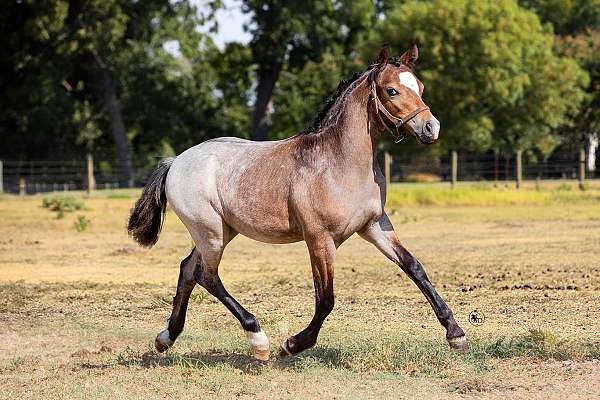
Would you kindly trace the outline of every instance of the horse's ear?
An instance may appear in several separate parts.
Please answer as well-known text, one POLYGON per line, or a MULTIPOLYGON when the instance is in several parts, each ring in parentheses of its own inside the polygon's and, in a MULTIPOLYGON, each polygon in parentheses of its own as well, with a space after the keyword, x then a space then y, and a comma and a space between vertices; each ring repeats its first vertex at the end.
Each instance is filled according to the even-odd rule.
POLYGON ((384 43, 380 49, 379 52, 377 59, 377 63, 381 66, 383 66, 387 63, 390 56, 389 55, 389 45, 388 43, 384 43))
POLYGON ((418 59, 419 52, 416 44, 413 44, 411 48, 405 52, 404 52, 400 58, 401 62, 413 69, 418 59))

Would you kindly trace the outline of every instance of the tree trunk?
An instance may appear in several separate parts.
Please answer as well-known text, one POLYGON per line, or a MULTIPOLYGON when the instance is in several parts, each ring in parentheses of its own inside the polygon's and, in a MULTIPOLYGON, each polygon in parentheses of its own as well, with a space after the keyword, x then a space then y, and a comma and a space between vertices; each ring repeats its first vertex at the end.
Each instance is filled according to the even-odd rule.
POLYGON ((262 141, 267 140, 267 135, 270 124, 270 116, 269 107, 276 82, 280 74, 282 66, 281 62, 277 61, 267 65, 259 67, 258 79, 258 83, 256 91, 256 100, 254 109, 252 131, 251 139, 262 141))
POLYGON ((120 101, 117 96, 114 82, 109 70, 106 66, 100 66, 101 81, 105 105, 109 118, 111 130, 116 145, 119 164, 119 171, 121 176, 127 187, 133 187, 134 183, 134 176, 133 172, 131 147, 128 139, 122 116, 120 101))

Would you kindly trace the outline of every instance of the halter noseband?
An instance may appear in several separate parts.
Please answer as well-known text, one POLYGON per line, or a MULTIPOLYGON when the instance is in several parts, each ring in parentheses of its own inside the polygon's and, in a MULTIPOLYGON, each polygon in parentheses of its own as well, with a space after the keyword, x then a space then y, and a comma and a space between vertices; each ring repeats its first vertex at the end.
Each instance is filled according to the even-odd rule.
POLYGON ((405 134, 401 134, 399 130, 402 126, 424 111, 429 110, 429 106, 420 107, 414 110, 405 117, 403 118, 397 117, 391 114, 381 102, 377 96, 374 73, 375 69, 373 69, 369 75, 369 80, 371 84, 371 98, 373 99, 377 116, 382 124, 391 134, 395 139, 395 143, 401 142, 406 136, 405 134), (384 114, 389 121, 393 124, 396 132, 395 134, 383 120, 379 111, 384 114))

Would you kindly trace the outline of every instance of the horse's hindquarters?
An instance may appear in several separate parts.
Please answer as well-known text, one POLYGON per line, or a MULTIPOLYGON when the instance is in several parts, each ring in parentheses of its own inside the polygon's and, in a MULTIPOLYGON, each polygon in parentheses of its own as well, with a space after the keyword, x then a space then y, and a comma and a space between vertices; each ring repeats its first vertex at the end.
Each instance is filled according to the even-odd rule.
POLYGON ((169 203, 174 211, 186 226, 196 242, 207 235, 201 231, 208 229, 224 236, 227 229, 259 241, 270 243, 289 243, 302 240, 302 236, 294 218, 290 216, 288 183, 291 172, 288 167, 290 163, 279 159, 281 155, 277 148, 278 142, 266 142, 258 143, 233 139, 207 142, 187 150, 175 160, 167 177, 166 192, 169 203), (273 165, 282 167, 273 169, 273 165))

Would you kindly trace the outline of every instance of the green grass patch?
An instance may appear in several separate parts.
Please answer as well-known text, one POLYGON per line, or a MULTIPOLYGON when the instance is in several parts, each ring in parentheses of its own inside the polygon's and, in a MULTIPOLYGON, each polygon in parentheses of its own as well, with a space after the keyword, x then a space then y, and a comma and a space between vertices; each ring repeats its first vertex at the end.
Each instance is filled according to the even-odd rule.
POLYGON ((319 367, 346 369, 356 372, 389 372, 407 375, 429 375, 445 377, 450 369, 459 364, 464 368, 474 371, 487 370, 485 359, 469 354, 459 354, 452 352, 444 341, 401 336, 403 337, 369 338, 350 338, 327 345, 320 345, 301 354, 294 358, 281 360, 281 364, 298 371, 319 367))
MULTIPOLYGON (((266 364, 254 360, 248 353, 247 345, 244 340, 233 335, 225 335, 205 349, 194 350, 186 344, 170 349, 165 356, 160 356, 149 346, 146 351, 128 349, 118 355, 116 361, 119 365, 148 367, 163 366, 175 366, 185 368, 199 368, 240 369, 251 374, 260 374, 266 367, 302 372, 318 369, 344 370, 355 373, 392 373, 401 375, 447 377, 457 370, 468 371, 477 374, 493 369, 490 360, 524 357, 540 360, 583 360, 597 358, 600 354, 600 343, 577 342, 564 339, 551 332, 539 330, 531 330, 524 334, 512 337, 495 339, 473 338, 469 352, 463 354, 452 352, 444 340, 404 336, 384 337, 349 336, 342 338, 335 336, 321 337, 317 346, 294 357, 272 359, 272 363, 266 364)), ((202 343, 194 340, 194 344, 202 343)))
MULTIPOLYGON (((270 363, 265 364, 257 361, 250 356, 245 341, 232 335, 225 335, 205 349, 194 349, 186 343, 178 343, 163 356, 158 354, 149 346, 146 351, 129 349, 120 353, 115 361, 119 365, 148 367, 167 366, 201 369, 237 369, 253 374, 261 374, 265 368, 288 370, 300 373, 319 369, 342 370, 354 373, 389 373, 413 376, 434 376, 440 378, 447 378, 457 370, 479 374, 493 369, 491 360, 524 357, 540 360, 583 360, 597 358, 600 354, 600 343, 583 343, 563 339, 551 332, 539 330, 531 330, 524 334, 507 338, 492 339, 476 338, 472 340, 469 352, 462 354, 451 351, 444 340, 404 336, 386 337, 349 337, 328 336, 320 338, 318 345, 294 357, 273 359, 270 363)), ((193 340, 196 345, 203 342, 193 340)))
POLYGON ((524 357, 531 357, 542 360, 577 360, 592 359, 600 357, 600 342, 578 342, 562 338, 554 333, 542 330, 532 329, 528 333, 518 336, 510 338, 501 338, 494 341, 476 341, 474 345, 475 351, 480 352, 490 357, 501 358, 524 357))
POLYGON ((128 199, 133 197, 131 194, 127 193, 111 193, 106 196, 109 199, 128 199))

